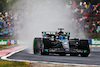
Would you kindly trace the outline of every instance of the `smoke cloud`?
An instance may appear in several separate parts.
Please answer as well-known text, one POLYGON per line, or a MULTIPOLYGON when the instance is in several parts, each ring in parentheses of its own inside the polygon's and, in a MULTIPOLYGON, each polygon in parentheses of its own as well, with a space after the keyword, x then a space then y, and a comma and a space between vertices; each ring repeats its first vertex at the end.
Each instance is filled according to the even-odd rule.
MULTIPOLYGON (((19 13, 20 14, 20 18, 18 22, 17 21, 18 25, 16 26, 18 29, 17 34, 18 32, 18 37, 16 37, 20 42, 20 44, 22 44, 26 46, 30 47, 31 50, 28 52, 32 53, 33 45, 33 39, 36 37, 41 37, 42 33, 40 32, 45 31, 57 31, 58 28, 62 28, 66 29, 63 31, 70 32, 71 32, 71 37, 74 37, 72 38, 76 37, 76 35, 78 35, 74 33, 76 32, 73 28, 72 18, 73 16, 71 9, 66 6, 68 2, 65 0, 20 0, 15 4, 14 4, 12 8, 14 11, 19 13)), ((77 36, 77 37, 81 37, 79 36, 77 36)))

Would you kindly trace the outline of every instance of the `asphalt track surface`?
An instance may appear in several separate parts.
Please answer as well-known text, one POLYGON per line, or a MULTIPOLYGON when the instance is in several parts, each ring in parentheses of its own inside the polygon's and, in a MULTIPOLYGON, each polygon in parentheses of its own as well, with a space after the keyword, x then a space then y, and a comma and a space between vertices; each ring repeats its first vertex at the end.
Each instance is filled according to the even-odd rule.
POLYGON ((61 56, 54 54, 52 54, 48 56, 38 55, 40 54, 37 55, 31 54, 27 52, 27 49, 20 52, 16 53, 13 55, 7 58, 10 59, 23 60, 33 61, 46 62, 51 62, 64 63, 76 64, 80 64, 93 65, 100 65, 100 50, 99 52, 100 48, 94 48, 92 49, 91 50, 91 55, 90 53, 89 57, 86 57, 74 56, 65 55, 67 56, 61 56))

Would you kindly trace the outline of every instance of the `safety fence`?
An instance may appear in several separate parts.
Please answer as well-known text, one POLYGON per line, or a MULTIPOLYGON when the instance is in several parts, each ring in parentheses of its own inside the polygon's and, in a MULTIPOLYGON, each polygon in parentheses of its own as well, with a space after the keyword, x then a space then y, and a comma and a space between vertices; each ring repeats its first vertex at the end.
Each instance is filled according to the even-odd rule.
POLYGON ((88 39, 90 45, 100 45, 100 39, 88 39))
POLYGON ((17 44, 17 40, 0 40, 0 45, 8 45, 17 44))
MULTIPOLYGON (((89 45, 93 47, 97 47, 100 46, 100 39, 88 39, 89 45)), ((0 45, 7 45, 14 44, 18 44, 18 40, 0 40, 0 45)))
POLYGON ((88 41, 90 45, 90 47, 100 47, 100 39, 88 39, 88 41))

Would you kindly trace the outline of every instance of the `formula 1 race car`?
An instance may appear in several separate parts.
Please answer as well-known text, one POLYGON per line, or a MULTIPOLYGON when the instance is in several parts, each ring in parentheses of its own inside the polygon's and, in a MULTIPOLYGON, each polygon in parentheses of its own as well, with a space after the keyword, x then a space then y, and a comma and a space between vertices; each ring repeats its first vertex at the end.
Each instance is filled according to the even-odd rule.
POLYGON ((70 32, 63 32, 62 30, 64 29, 60 28, 58 29, 61 31, 58 32, 42 32, 42 34, 43 38, 35 38, 34 41, 33 46, 34 44, 33 49, 34 54, 36 54, 40 53, 42 55, 49 55, 49 53, 55 53, 60 55, 61 56, 65 56, 66 54, 70 54, 70 56, 78 56, 80 53, 81 57, 88 57, 89 53, 90 55, 90 50, 88 40, 84 39, 75 39, 77 38, 73 39, 70 39, 70 32))

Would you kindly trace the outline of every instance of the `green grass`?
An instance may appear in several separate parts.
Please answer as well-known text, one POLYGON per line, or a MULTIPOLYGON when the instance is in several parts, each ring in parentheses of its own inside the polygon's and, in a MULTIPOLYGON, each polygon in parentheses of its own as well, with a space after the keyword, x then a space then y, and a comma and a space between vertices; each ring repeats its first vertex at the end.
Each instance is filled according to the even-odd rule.
POLYGON ((0 67, 29 67, 30 65, 30 63, 24 62, 14 61, 10 61, 0 60, 0 67))
MULTIPOLYGON (((30 63, 24 62, 14 61, 10 61, 0 60, 0 67, 30 67, 30 63)), ((10 46, 18 46, 16 45, 0 45, 0 50, 5 49, 10 46)), ((16 39, 13 37, 0 37, 0 39, 16 39)))

